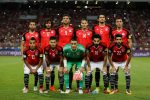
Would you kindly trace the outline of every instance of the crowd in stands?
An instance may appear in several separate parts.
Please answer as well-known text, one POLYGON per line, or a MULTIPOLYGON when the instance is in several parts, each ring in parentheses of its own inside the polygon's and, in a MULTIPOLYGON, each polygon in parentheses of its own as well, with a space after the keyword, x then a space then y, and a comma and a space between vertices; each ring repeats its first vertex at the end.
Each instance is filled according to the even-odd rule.
MULTIPOLYGON (((114 22, 117 15, 121 15, 124 20, 124 27, 132 32, 133 36, 133 40, 134 44, 137 48, 142 47, 150 48, 150 11, 145 9, 146 10, 137 11, 139 10, 129 10, 131 11, 126 10, 112 9, 89 9, 91 8, 85 9, 58 9, 60 8, 54 9, 50 8, 34 9, 31 8, 29 11, 29 9, 25 10, 17 9, 19 10, 1 10, 0 15, 0 47, 18 47, 20 46, 21 38, 23 33, 27 32, 28 28, 28 22, 31 20, 26 20, 20 19, 20 16, 23 15, 36 15, 37 17, 36 21, 37 23, 37 29, 43 28, 42 27, 45 19, 50 18, 53 20, 54 26, 54 27, 58 27, 60 24, 62 15, 65 13, 69 14, 71 17, 71 23, 76 27, 78 27, 80 25, 80 21, 83 17, 90 16, 96 16, 103 12, 106 14, 106 22, 112 26, 114 28, 115 28, 115 24, 114 22)), ((96 20, 89 20, 90 29, 96 22, 96 20)))

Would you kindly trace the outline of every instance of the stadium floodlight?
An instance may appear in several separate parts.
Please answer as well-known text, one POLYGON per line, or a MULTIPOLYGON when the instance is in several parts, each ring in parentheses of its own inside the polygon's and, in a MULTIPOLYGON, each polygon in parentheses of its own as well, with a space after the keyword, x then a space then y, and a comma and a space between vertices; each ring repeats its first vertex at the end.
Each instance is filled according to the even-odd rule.
POLYGON ((89 7, 85 6, 83 7, 86 9, 89 7))
POLYGON ((86 4, 90 3, 88 2, 90 1, 86 1, 86 4))
POLYGON ((57 1, 54 1, 54 3, 57 3, 57 1))
POLYGON ((130 4, 130 2, 131 1, 127 0, 127 4, 130 4))
POLYGON ((31 7, 30 5, 29 8, 31 7))
POLYGON ((47 3, 47 1, 44 2, 47 3))
POLYGON ((75 1, 75 4, 77 4, 77 1, 75 1))
POLYGON ((117 0, 116 5, 119 3, 117 0))
POLYGON ((65 2, 68 3, 68 1, 65 2))
POLYGON ((36 3, 36 1, 33 2, 36 3))
POLYGON ((98 2, 98 1, 96 1, 95 3, 97 6, 98 2))

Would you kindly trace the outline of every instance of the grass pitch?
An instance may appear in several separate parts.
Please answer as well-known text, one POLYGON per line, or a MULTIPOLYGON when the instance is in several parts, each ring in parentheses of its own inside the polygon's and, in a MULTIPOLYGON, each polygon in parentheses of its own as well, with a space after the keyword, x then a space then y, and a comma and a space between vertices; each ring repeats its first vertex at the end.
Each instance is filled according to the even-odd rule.
MULTIPOLYGON (((30 82, 29 80, 30 88, 30 92, 26 94, 24 94, 22 93, 23 83, 23 63, 21 59, 21 57, 5 56, 0 56, 0 100, 150 100, 150 57, 134 58, 132 58, 131 63, 132 67, 131 68, 131 85, 132 95, 126 95, 125 92, 125 78, 122 70, 119 71, 119 93, 117 94, 111 95, 107 95, 102 93, 103 87, 102 75, 101 78, 101 84, 100 82, 101 89, 100 93, 95 95, 88 94, 78 95, 80 94, 74 92, 70 94, 63 94, 51 92, 48 94, 40 94, 37 92, 33 92, 33 75, 30 75, 30 82)), ((58 82, 57 75, 56 73, 55 86, 58 87, 58 82)), ((74 81, 73 86, 75 90, 76 85, 74 81)), ((95 85, 95 84, 94 81, 92 86, 94 89, 95 85)))

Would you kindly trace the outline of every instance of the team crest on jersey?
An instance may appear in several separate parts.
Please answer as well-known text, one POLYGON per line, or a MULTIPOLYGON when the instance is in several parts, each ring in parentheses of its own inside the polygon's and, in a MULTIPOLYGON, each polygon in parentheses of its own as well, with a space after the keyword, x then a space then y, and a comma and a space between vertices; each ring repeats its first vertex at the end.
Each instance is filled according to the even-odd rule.
POLYGON ((69 32, 72 32, 72 29, 70 29, 69 32))
POLYGON ((123 37, 125 34, 126 33, 122 33, 123 37))
POLYGON ((105 28, 105 32, 106 31, 110 30, 107 28, 109 27, 105 28))
POLYGON ((36 56, 38 56, 38 52, 36 50, 35 55, 36 56))

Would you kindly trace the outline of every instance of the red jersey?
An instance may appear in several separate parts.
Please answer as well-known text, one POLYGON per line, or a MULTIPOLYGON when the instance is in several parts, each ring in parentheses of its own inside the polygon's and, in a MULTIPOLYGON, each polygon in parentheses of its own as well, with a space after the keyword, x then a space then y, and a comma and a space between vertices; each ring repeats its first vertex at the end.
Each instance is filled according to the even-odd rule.
POLYGON ((45 50, 43 49, 49 45, 49 41, 51 36, 56 36, 56 31, 54 30, 48 30, 44 29, 40 31, 41 41, 41 46, 43 51, 45 50))
POLYGON ((132 52, 131 51, 128 45, 124 43, 122 43, 122 44, 119 48, 116 43, 112 43, 109 48, 109 54, 112 54, 112 61, 117 62, 122 62, 126 61, 128 57, 127 54, 128 52, 132 52))
POLYGON ((107 46, 108 47, 109 47, 111 39, 110 40, 111 36, 112 28, 108 25, 102 26, 96 25, 94 28, 94 30, 95 34, 99 34, 100 35, 102 40, 101 41, 105 43, 107 46))
POLYGON ((29 47, 27 46, 29 46, 29 42, 32 37, 34 37, 36 41, 36 46, 39 46, 40 38, 39 33, 37 32, 32 33, 26 32, 28 33, 23 34, 22 39, 22 41, 25 41, 25 46, 29 47))
POLYGON ((92 43, 92 39, 93 33, 90 29, 85 30, 79 29, 81 30, 76 31, 77 42, 82 45, 86 48, 88 44, 91 44, 92 43))
POLYGON ((119 30, 116 29, 112 31, 112 36, 114 39, 115 41, 115 35, 117 34, 121 34, 122 36, 123 41, 124 43, 128 43, 128 39, 132 38, 131 37, 131 35, 129 31, 125 29, 119 30))
POLYGON ((35 66, 39 64, 40 58, 44 57, 43 56, 43 53, 41 48, 36 48, 35 50, 31 50, 28 46, 25 50, 24 48, 23 56, 24 58, 30 65, 35 66))
POLYGON ((98 62, 99 61, 104 61, 104 52, 107 52, 107 45, 104 44, 106 43, 100 43, 97 48, 96 46, 95 48, 94 44, 93 44, 87 48, 87 49, 89 53, 89 57, 90 61, 98 62))
POLYGON ((55 49, 52 49, 50 45, 49 45, 45 48, 44 53, 45 51, 45 55, 48 55, 48 60, 49 58, 50 63, 59 62, 60 62, 60 58, 61 58, 63 51, 62 47, 58 46, 57 45, 55 49))
POLYGON ((63 48, 66 44, 70 43, 70 42, 74 35, 74 31, 75 31, 73 27, 70 26, 66 28, 66 27, 61 26, 60 28, 59 26, 58 33, 59 40, 58 45, 62 47, 63 48))

